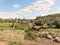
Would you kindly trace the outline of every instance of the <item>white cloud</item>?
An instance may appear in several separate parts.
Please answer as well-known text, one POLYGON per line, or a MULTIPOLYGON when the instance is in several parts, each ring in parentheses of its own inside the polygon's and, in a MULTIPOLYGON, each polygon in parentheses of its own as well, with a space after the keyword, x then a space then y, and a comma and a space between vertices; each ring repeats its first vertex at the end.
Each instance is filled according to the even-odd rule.
POLYGON ((14 15, 14 12, 10 13, 12 12, 0 12, 0 18, 5 18, 3 19, 8 18, 15 18, 19 15, 14 15))
POLYGON ((16 11, 16 15, 18 15, 30 13, 34 11, 40 10, 45 11, 51 10, 50 9, 50 8, 55 2, 55 0, 39 0, 36 2, 32 4, 34 5, 29 6, 24 9, 17 12, 16 11))
POLYGON ((20 8, 20 5, 19 4, 15 4, 11 7, 18 8, 20 8))
MULTIPOLYGON (((32 3, 34 4, 27 7, 24 9, 20 10, 16 12, 8 13, 4 12, 6 13, 0 13, 0 15, 4 15, 8 15, 7 18, 9 17, 14 18, 19 16, 20 15, 30 13, 34 11, 38 11, 38 10, 47 12, 51 9, 51 5, 52 7, 55 2, 55 0, 40 0, 36 1, 35 3, 32 3)), ((16 4, 14 5, 13 6, 13 7, 18 8, 21 6, 17 4, 16 4)), ((5 16, 5 17, 6 17, 7 16, 5 16)))
POLYGON ((0 18, 4 18, 8 16, 7 15, 10 13, 6 12, 0 12, 0 18))

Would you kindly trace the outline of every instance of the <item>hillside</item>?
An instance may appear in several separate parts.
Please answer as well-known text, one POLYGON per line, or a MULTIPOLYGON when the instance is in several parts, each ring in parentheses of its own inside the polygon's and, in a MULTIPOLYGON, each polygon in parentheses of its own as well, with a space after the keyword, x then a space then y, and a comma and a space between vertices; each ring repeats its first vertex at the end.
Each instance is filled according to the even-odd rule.
POLYGON ((39 16, 34 20, 40 20, 41 19, 46 21, 47 20, 52 21, 52 20, 56 21, 54 20, 59 21, 60 21, 60 13, 58 14, 53 14, 45 16, 39 16))
MULTIPOLYGON (((37 22, 39 22, 44 25, 45 24, 50 25, 48 26, 55 25, 57 27, 55 28, 60 28, 60 13, 56 14, 53 14, 45 16, 38 16, 35 20, 35 22, 39 23, 37 22)), ((38 25, 39 25, 39 24, 38 23, 38 25)))
POLYGON ((18 18, 12 19, 1 19, 0 17, 0 45, 60 45, 60 14, 51 14, 53 15, 44 16, 40 16, 35 19, 31 20, 25 19, 16 19, 18 18), (58 37, 57 39, 55 38, 58 37))

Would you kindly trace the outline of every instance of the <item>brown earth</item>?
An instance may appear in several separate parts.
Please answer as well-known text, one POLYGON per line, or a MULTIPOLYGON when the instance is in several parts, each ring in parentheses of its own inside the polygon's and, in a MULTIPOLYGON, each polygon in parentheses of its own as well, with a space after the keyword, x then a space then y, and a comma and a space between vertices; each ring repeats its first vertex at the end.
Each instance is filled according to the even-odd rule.
MULTIPOLYGON (((35 40, 24 40, 24 32, 23 31, 15 30, 0 30, 0 45, 60 45, 60 43, 57 43, 52 40, 44 38, 38 38, 35 40)), ((60 36, 60 33, 57 33, 58 36, 60 36)))

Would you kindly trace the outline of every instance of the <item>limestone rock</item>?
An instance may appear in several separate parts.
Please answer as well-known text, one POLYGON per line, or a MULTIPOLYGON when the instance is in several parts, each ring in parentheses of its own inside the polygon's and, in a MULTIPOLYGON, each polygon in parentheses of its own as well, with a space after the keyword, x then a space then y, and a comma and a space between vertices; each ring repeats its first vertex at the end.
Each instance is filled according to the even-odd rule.
POLYGON ((54 41, 60 43, 60 38, 59 37, 55 37, 54 41))
POLYGON ((57 35, 53 32, 51 32, 50 35, 52 35, 53 38, 57 37, 55 36, 57 35))
POLYGON ((44 38, 51 39, 53 38, 52 35, 49 34, 49 32, 46 32, 44 36, 46 37, 44 38))
POLYGON ((51 39, 53 39, 52 35, 49 35, 49 33, 46 37, 46 38, 51 39))

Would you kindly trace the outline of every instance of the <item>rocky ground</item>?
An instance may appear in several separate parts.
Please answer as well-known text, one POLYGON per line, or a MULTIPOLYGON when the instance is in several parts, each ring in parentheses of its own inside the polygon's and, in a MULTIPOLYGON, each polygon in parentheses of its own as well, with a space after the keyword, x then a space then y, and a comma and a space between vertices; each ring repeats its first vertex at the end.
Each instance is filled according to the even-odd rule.
MULTIPOLYGON (((19 30, 0 30, 0 45, 60 45, 60 43, 58 43, 50 39, 44 38, 38 38, 35 40, 24 40, 24 32, 19 30)), ((59 37, 60 37, 60 33, 56 33, 59 37)))

